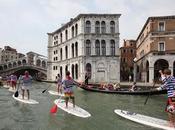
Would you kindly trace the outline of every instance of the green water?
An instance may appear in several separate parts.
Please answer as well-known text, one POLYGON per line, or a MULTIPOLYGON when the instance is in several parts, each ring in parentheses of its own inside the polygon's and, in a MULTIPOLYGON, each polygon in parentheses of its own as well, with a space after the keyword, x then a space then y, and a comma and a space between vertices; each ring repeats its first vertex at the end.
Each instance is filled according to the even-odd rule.
POLYGON ((40 104, 34 105, 24 104, 13 99, 12 97, 12 93, 6 89, 2 87, 0 89, 0 130, 158 130, 148 126, 141 125, 137 123, 132 122, 121 117, 120 117, 114 113, 114 109, 122 109, 127 110, 138 113, 163 119, 165 119, 168 117, 164 111, 166 95, 162 95, 150 96, 150 97, 146 105, 143 105, 146 98, 146 96, 117 95, 113 94, 106 94, 90 92, 83 90, 79 88, 75 88, 76 104, 77 105, 82 108, 89 112, 92 116, 88 118, 82 118, 71 115, 58 108, 57 113, 53 115, 49 113, 51 107, 54 105, 53 102, 58 97, 49 94, 48 92, 42 93, 43 90, 49 86, 53 86, 50 89, 54 90, 55 88, 54 84, 43 83, 39 83, 35 82, 31 91, 31 98, 37 100, 40 104))

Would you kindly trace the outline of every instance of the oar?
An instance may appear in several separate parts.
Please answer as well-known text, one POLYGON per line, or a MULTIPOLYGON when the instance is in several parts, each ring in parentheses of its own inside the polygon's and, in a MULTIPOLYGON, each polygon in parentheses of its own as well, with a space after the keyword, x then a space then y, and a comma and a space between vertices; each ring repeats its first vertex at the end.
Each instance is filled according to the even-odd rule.
MULTIPOLYGON (((144 103, 145 106, 147 102, 149 97, 150 97, 151 91, 151 89, 144 103)), ((153 87, 154 89, 155 83, 154 81, 153 87)))
POLYGON ((48 87, 48 88, 42 91, 42 93, 46 92, 51 86, 48 87))
POLYGON ((19 92, 18 91, 20 83, 18 83, 18 86, 16 91, 14 95, 16 97, 20 96, 19 95, 19 92))
MULTIPOLYGON (((58 109, 57 104, 56 104, 50 109, 50 113, 56 113, 58 109)), ((62 96, 60 96, 59 100, 58 98, 58 104, 59 102, 60 101, 62 96)))

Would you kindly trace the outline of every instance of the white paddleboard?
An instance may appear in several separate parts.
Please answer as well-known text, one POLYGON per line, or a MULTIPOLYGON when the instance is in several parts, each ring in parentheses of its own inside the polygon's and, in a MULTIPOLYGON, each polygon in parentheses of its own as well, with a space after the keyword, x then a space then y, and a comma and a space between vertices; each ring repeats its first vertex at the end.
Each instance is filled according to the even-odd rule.
POLYGON ((69 102, 68 103, 68 108, 66 108, 66 105, 64 100, 62 99, 56 99, 54 102, 57 106, 68 113, 70 113, 71 114, 79 117, 86 118, 91 116, 91 114, 83 109, 75 105, 75 107, 73 107, 73 104, 69 102))
POLYGON ((64 96, 64 93, 62 93, 62 94, 57 92, 57 91, 50 90, 48 91, 51 95, 64 96))
POLYGON ((3 87, 8 89, 9 88, 11 87, 7 85, 3 85, 3 87))
POLYGON ((135 122, 149 126, 150 126, 161 129, 168 130, 175 130, 175 128, 168 126, 168 124, 169 122, 165 120, 160 119, 152 117, 139 114, 127 111, 117 109, 113 111, 115 112, 115 113, 120 116, 135 122))
POLYGON ((16 92, 16 89, 14 89, 11 87, 7 90, 11 92, 16 92))
POLYGON ((24 97, 24 99, 22 99, 22 95, 19 94, 18 97, 16 97, 13 95, 12 97, 16 100, 24 103, 31 104, 39 104, 39 102, 35 100, 31 99, 28 100, 27 97, 24 97))

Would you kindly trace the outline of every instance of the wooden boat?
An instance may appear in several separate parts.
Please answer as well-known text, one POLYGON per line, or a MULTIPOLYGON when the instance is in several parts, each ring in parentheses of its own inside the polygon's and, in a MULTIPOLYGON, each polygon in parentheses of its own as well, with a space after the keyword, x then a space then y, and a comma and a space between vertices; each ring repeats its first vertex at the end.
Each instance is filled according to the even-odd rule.
POLYGON ((159 91, 154 89, 155 90, 151 89, 143 89, 139 88, 138 90, 134 91, 129 91, 129 86, 127 89, 126 87, 117 89, 118 90, 113 90, 103 89, 96 87, 91 86, 93 85, 87 86, 83 85, 85 86, 80 87, 83 89, 88 91, 97 92, 112 94, 121 94, 136 95, 146 95, 150 94, 151 95, 162 94, 166 94, 167 92, 167 90, 163 90, 159 91))

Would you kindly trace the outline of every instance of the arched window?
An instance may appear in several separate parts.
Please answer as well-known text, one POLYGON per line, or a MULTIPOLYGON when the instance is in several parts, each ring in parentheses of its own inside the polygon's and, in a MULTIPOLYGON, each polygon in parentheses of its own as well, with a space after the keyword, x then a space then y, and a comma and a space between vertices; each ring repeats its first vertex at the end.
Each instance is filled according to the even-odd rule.
POLYGON ((106 25, 105 21, 102 21, 101 24, 101 33, 106 33, 106 25))
POLYGON ((76 24, 75 27, 75 34, 77 37, 78 33, 78 24, 76 24))
POLYGON ((78 79, 78 64, 76 64, 75 67, 75 78, 78 79))
POLYGON ((106 44, 105 40, 102 40, 101 42, 102 54, 104 57, 106 54, 106 44))
POLYGON ((60 60, 62 60, 62 47, 60 50, 60 60))
POLYGON ((69 47, 65 46, 65 57, 67 60, 68 56, 68 48, 69 47))
POLYGON ((66 29, 65 34, 65 40, 68 40, 68 31, 66 29))
POLYGON ((97 56, 101 55, 100 54, 100 42, 101 41, 97 40, 95 42, 95 51, 97 56))
POLYGON ((62 78, 62 66, 60 66, 60 75, 62 78))
POLYGON ((85 33, 91 33, 91 22, 90 21, 86 21, 85 29, 85 33))
POLYGON ((86 71, 88 74, 89 79, 91 79, 91 74, 92 76, 91 72, 92 74, 92 68, 90 63, 87 63, 86 66, 86 71))
POLYGON ((72 59, 74 56, 74 46, 73 42, 71 46, 72 52, 72 59))
POLYGON ((76 42, 75 45, 75 54, 77 58, 78 56, 78 42, 76 42))
POLYGON ((74 80, 74 65, 72 63, 71 71, 72 77, 74 80))
POLYGON ((68 70, 68 65, 66 65, 65 68, 65 75, 68 70))
POLYGON ((60 43, 62 43, 62 32, 60 35, 60 43))
POLYGON ((100 22, 98 21, 96 21, 95 26, 95 33, 99 34, 100 32, 100 22))
POLYGON ((115 54, 115 41, 113 40, 110 41, 111 54, 113 57, 115 54))
POLYGON ((91 55, 91 41, 90 40, 86 40, 86 55, 89 56, 91 55))
POLYGON ((72 39, 74 36, 74 26, 72 26, 72 39))
POLYGON ((115 23, 116 22, 112 21, 110 23, 110 31, 111 33, 115 33, 115 23))

